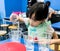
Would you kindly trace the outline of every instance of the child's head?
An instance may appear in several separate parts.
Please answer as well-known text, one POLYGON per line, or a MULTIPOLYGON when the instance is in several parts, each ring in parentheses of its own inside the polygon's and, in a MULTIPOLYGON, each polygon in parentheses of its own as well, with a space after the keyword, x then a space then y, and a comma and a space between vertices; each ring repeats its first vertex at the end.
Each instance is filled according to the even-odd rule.
MULTIPOLYGON (((34 24, 35 22, 37 23, 40 22, 41 22, 47 18, 49 9, 49 6, 47 2, 46 3, 42 2, 37 2, 39 3, 36 3, 33 5, 32 6, 29 11, 30 11, 29 14, 29 18, 34 21, 31 22, 35 21, 34 24), (39 22, 37 22, 36 21, 37 21, 39 22)), ((40 24, 41 23, 39 23, 39 24, 40 24)))
POLYGON ((30 9, 29 18, 31 19, 34 13, 34 20, 40 21, 47 18, 49 9, 49 5, 48 2, 44 3, 45 2, 37 2, 39 3, 35 3, 30 9))

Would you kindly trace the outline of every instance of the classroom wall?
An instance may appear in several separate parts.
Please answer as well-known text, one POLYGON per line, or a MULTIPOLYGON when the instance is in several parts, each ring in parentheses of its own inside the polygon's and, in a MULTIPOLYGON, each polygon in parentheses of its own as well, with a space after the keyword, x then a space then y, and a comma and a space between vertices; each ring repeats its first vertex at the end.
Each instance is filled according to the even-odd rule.
POLYGON ((27 0, 5 0, 5 7, 6 13, 6 17, 9 17, 12 12, 19 12, 17 11, 22 12, 26 12, 27 10, 27 0))
POLYGON ((51 3, 50 7, 51 7, 55 10, 59 11, 60 9, 60 0, 44 0, 46 1, 50 1, 51 3))
POLYGON ((5 11, 4 0, 0 0, 0 19, 4 18, 5 16, 5 11))
MULTIPOLYGON (((26 12, 27 10, 27 1, 29 0, 0 0, 0 19, 5 17, 9 17, 12 12, 17 11, 26 12)), ((50 0, 48 1, 51 1, 52 5, 51 3, 51 7, 57 10, 60 10, 60 6, 59 8, 60 3, 59 2, 60 0, 56 1, 58 0, 52 0, 54 1, 50 0)), ((44 0, 46 1, 48 0, 44 0)))

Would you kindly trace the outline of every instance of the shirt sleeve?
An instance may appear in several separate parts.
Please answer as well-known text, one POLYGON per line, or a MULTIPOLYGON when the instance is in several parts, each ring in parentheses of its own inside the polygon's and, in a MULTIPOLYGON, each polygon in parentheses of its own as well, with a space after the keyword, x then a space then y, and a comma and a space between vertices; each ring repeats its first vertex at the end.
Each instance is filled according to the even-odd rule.
POLYGON ((50 26, 52 25, 48 25, 46 33, 47 32, 49 35, 50 33, 50 38, 51 38, 54 31, 54 29, 50 26))
POLYGON ((24 22, 27 28, 28 28, 29 24, 29 18, 24 18, 24 22))

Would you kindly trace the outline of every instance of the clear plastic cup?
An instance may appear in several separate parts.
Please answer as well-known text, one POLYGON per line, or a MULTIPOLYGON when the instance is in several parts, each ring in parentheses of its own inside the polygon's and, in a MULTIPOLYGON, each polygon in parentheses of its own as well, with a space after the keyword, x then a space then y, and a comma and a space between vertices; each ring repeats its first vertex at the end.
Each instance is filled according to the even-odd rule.
POLYGON ((31 43, 28 39, 25 44, 26 48, 27 51, 34 51, 34 45, 35 44, 31 43))
POLYGON ((18 31, 13 30, 13 32, 12 30, 9 34, 9 36, 12 42, 20 42, 20 37, 21 39, 20 35, 21 36, 18 31))
POLYGON ((45 32, 43 36, 42 34, 42 37, 39 37, 39 41, 41 42, 39 45, 39 47, 40 51, 49 51, 49 43, 51 38, 51 34, 45 32))
POLYGON ((26 51, 34 51, 34 46, 32 42, 28 39, 28 35, 24 34, 23 36, 25 45, 26 47, 26 51))

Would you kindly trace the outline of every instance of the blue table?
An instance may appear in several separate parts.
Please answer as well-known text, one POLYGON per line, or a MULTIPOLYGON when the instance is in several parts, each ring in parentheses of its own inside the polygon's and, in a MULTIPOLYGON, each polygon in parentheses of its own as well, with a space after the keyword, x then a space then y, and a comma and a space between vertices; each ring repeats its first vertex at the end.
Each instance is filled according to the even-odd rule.
POLYGON ((52 27, 56 29, 60 29, 60 22, 59 22, 52 24, 52 27))
MULTIPOLYGON (((36 43, 34 43, 34 51, 39 51, 39 45, 36 43)), ((11 42, 11 39, 7 39, 3 41, 0 41, 0 44, 7 43, 7 42, 11 42)), ((20 41, 23 45, 24 43, 24 39, 22 38, 21 37, 20 41)), ((54 51, 52 50, 50 49, 50 51, 54 51)))

